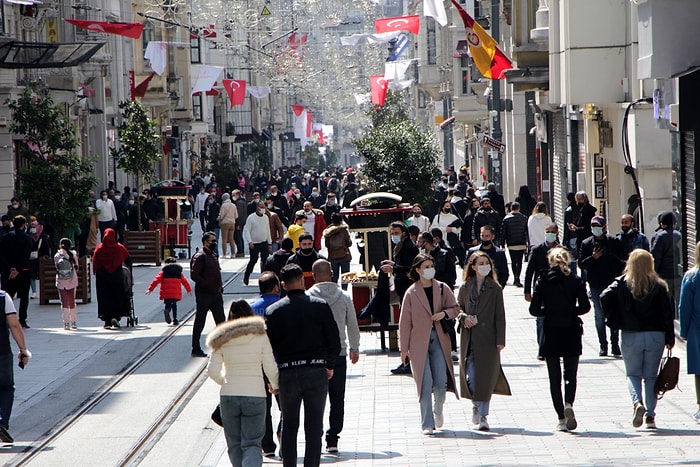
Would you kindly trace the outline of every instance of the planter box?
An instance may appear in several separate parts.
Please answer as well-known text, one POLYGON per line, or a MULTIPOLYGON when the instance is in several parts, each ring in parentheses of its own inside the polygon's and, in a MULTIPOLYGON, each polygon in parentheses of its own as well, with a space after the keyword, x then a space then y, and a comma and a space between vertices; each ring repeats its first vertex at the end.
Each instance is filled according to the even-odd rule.
POLYGON ((125 246, 128 251, 133 263, 154 263, 159 267, 161 263, 161 231, 125 231, 125 246))
MULTIPOLYGON (((52 301, 60 302, 58 290, 55 285, 56 275, 56 269, 55 264, 52 258, 39 258, 39 291, 40 305, 48 305, 52 301)), ((85 256, 79 259, 79 271, 77 271, 79 281, 76 293, 76 301, 80 301, 83 305, 91 302, 91 262, 89 257, 85 256)))

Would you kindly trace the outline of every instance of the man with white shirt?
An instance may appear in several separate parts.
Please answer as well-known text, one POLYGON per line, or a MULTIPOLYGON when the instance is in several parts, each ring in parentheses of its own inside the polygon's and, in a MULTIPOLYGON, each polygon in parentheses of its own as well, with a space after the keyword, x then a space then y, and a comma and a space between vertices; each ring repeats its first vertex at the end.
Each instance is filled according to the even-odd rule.
POLYGON ((265 263, 270 252, 272 240, 271 236, 269 219, 265 214, 265 202, 259 201, 256 212, 247 217, 243 231, 243 235, 244 241, 248 244, 250 252, 250 256, 244 276, 243 284, 248 285, 250 276, 259 257, 261 261, 261 265, 260 270, 263 271, 265 263))
POLYGON ((311 201, 305 201, 303 205, 303 212, 307 218, 306 222, 304 225, 305 231, 312 237, 315 251, 321 251, 321 240, 323 237, 323 230, 327 227, 322 210, 314 209, 311 201))
POLYGON ((209 197, 209 192, 208 194, 203 186, 201 186, 197 195, 196 196, 196 209, 198 213, 202 232, 206 232, 206 211, 207 201, 209 197))
POLYGON ((96 200, 95 207, 99 211, 98 218, 98 222, 101 236, 102 236, 107 228, 114 228, 117 220, 116 208, 112 200, 108 196, 108 192, 104 189, 100 194, 100 199, 96 200))

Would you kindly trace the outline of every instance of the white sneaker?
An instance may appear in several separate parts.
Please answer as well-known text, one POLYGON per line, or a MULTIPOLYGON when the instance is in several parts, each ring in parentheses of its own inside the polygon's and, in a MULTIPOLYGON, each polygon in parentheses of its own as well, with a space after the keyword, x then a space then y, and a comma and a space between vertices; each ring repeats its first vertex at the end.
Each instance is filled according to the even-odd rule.
POLYGON ((566 426, 566 422, 565 419, 561 419, 557 421, 559 422, 558 423, 555 428, 555 431, 564 432, 568 432, 568 430, 566 426))
POLYGON ((31 299, 36 299, 37 297, 36 291, 35 293, 34 291, 31 295, 31 299))
POLYGON ((489 431, 490 429, 489 425, 487 421, 487 416, 481 416, 480 419, 477 430, 482 431, 489 431))
POLYGON ((472 425, 478 425, 480 420, 480 415, 477 406, 473 406, 472 409, 472 425))
POLYGON ((699 410, 692 416, 694 421, 697 423, 700 423, 700 410, 699 410))
POLYGON ((577 428, 577 423, 573 409, 570 405, 567 405, 564 411, 566 427, 569 431, 574 430, 577 428))
POLYGON ((422 430, 423 435, 429 436, 427 435, 433 435, 435 430, 427 428, 422 430))

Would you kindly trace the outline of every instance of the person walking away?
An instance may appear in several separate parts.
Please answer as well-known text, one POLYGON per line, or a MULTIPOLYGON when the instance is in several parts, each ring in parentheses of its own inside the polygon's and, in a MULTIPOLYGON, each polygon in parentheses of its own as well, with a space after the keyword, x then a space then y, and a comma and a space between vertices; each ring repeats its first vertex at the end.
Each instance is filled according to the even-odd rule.
POLYGON ((530 245, 538 245, 544 242, 544 228, 553 221, 549 215, 549 211, 545 203, 541 202, 537 202, 527 222, 528 234, 528 241, 530 245))
POLYGON ((621 231, 616 237, 620 243, 624 256, 625 260, 633 250, 639 248, 648 251, 650 250, 650 244, 647 237, 635 228, 635 222, 633 216, 629 214, 623 214, 620 219, 621 231))
POLYGON ((417 387, 421 417, 421 426, 424 435, 433 435, 435 429, 440 429, 444 422, 443 408, 447 391, 453 392, 459 399, 453 372, 449 337, 441 321, 454 319, 460 313, 453 293, 447 285, 434 279, 435 275, 434 261, 430 255, 418 254, 413 261, 410 271, 410 277, 414 282, 408 289, 403 298, 399 326, 399 341, 402 361, 406 363, 411 362, 412 373, 417 387))
POLYGON ((29 329, 27 321, 29 301, 30 279, 30 256, 32 248, 32 240, 26 233, 27 220, 22 215, 17 215, 13 220, 13 230, 0 239, 0 282, 5 292, 13 299, 16 294, 20 299, 19 310, 19 322, 22 328, 29 329))
POLYGON ((490 401, 493 394, 511 395, 511 390, 502 369, 500 361, 500 353, 506 346, 506 330, 505 311, 502 290, 497 281, 491 257, 486 253, 477 251, 469 257, 465 268, 464 283, 460 288, 457 299, 460 310, 459 320, 460 334, 460 391, 463 396, 472 400, 472 426, 481 431, 489 431, 490 427, 487 420, 490 410, 490 401))
POLYGON ((683 274, 683 268, 682 237, 681 233, 675 230, 675 219, 674 214, 670 211, 666 211, 659 214, 658 218, 659 225, 651 241, 651 252, 654 259, 655 270, 661 278, 665 280, 669 286, 669 290, 674 306, 674 310, 680 293, 680 285, 683 274))
POLYGON ((303 272, 297 264, 290 264, 281 269, 282 284, 288 295, 266 309, 268 335, 279 370, 279 388, 283 422, 281 453, 284 467, 293 467, 297 465, 297 434, 299 427, 300 405, 304 405, 305 451, 304 458, 305 467, 319 467, 322 444, 323 417, 328 389, 328 382, 333 376, 335 366, 341 347, 338 329, 331 309, 325 301, 309 296, 305 292, 303 272))
POLYGON ((11 296, 4 291, 0 290, 0 312, 5 318, 0 320, 0 441, 9 444, 15 442, 9 431, 9 425, 15 393, 12 351, 10 340, 11 335, 19 349, 17 360, 20 368, 23 369, 32 356, 25 342, 25 338, 11 296))
POLYGON ((36 218, 32 218, 29 228, 29 235, 32 241, 33 246, 30 255, 30 288, 31 292, 30 299, 37 299, 37 289, 36 285, 39 278, 39 262, 40 258, 48 257, 52 257, 54 253, 53 243, 50 236, 44 232, 44 226, 39 223, 36 218))
POLYGON ((633 404, 633 412, 632 425, 636 428, 641 427, 643 416, 646 429, 656 429, 655 416, 657 397, 654 387, 664 348, 672 349, 675 343, 674 316, 668 285, 654 270, 654 261, 651 253, 638 248, 630 254, 624 274, 619 281, 615 281, 600 297, 607 316, 618 315, 616 325, 621 333, 622 356, 624 361, 628 388, 633 404))
POLYGON ((260 257, 260 270, 263 271, 267 258, 271 251, 271 243, 272 243, 269 218, 265 214, 265 203, 260 201, 255 213, 249 216, 245 223, 243 234, 245 241, 249 245, 250 257, 244 275, 243 283, 247 286, 249 283, 249 279, 257 261, 260 257))
POLYGON ((506 211, 505 208, 505 201, 503 195, 498 193, 495 183, 488 183, 486 196, 491 200, 491 204, 494 210, 499 213, 501 217, 505 216, 506 211))
MULTIPOLYGON (((258 283, 260 294, 259 298, 252 302, 250 305, 254 315, 258 316, 265 317, 265 312, 268 307, 280 299, 280 282, 277 275, 270 271, 265 271, 259 276, 258 283)), ((272 411, 272 393, 266 390, 265 432, 261 444, 264 457, 274 458, 277 447, 274 441, 274 436, 276 432, 278 439, 281 435, 281 419, 276 431, 273 431, 271 409, 272 411)), ((278 408, 280 407, 278 395, 275 395, 278 408)), ((265 377, 265 387, 269 382, 265 377)))
POLYGON ((697 410, 693 415, 693 419, 696 423, 700 423, 700 276, 698 272, 700 268, 700 241, 695 248, 695 262, 693 268, 686 272, 683 278, 680 291, 679 308, 680 337, 686 340, 686 350, 687 372, 694 375, 697 410))
POLYGON ((521 207, 517 201, 511 204, 511 212, 504 218, 501 226, 500 239, 500 245, 507 247, 511 260, 511 267, 514 278, 513 284, 517 287, 523 287, 520 278, 522 270, 523 256, 527 252, 528 244, 528 218, 523 215, 520 211, 521 207))
POLYGON ((298 264, 303 272, 305 288, 309 289, 313 284, 313 276, 312 267, 315 261, 319 259, 326 259, 317 252, 313 247, 313 241, 310 234, 305 233, 299 236, 299 250, 288 259, 287 264, 298 264))
POLYGON ((216 324, 219 324, 225 320, 223 305, 223 290, 220 264, 216 253, 217 243, 215 233, 208 231, 202 237, 202 249, 192 257, 190 265, 190 276, 195 285, 195 291, 196 311, 192 334, 192 357, 204 357, 208 355, 202 351, 200 343, 201 334, 206 322, 207 311, 211 311, 216 324))
POLYGON ((116 232, 110 228, 106 228, 102 241, 97 247, 92 257, 93 274, 97 277, 95 281, 98 306, 98 318, 103 321, 105 329, 120 328, 120 318, 129 314, 131 307, 130 296, 131 290, 127 290, 125 274, 131 274, 123 269, 125 265, 129 270, 133 264, 125 247, 116 241, 116 232))
POLYGON ((61 305, 64 330, 77 330, 77 318, 75 298, 76 291, 79 284, 78 273, 79 269, 78 256, 76 251, 72 249, 72 242, 67 238, 62 238, 59 243, 60 248, 54 256, 54 261, 56 269, 56 273, 55 284, 59 294, 61 305))
POLYGON ((243 230, 247 221, 247 207, 245 199, 243 197, 243 191, 237 189, 232 192, 232 201, 238 210, 237 220, 234 235, 234 239, 236 246, 236 257, 245 257, 245 247, 243 235, 243 230))
MULTIPOLYGON (((596 329, 600 346, 599 356, 603 357, 608 355, 608 342, 604 314, 600 300, 600 295, 624 269, 624 257, 618 241, 613 237, 607 234, 606 219, 600 216, 594 216, 591 222, 592 236, 583 241, 580 248, 578 264, 582 271, 586 271, 586 279, 589 285, 591 298, 594 308, 596 329)), ((619 344, 619 333, 617 329, 611 329, 610 334, 611 352, 614 357, 622 356, 619 344)))
POLYGON ((222 196, 222 201, 217 220, 221 228, 222 256, 224 258, 231 258, 235 256, 235 249, 234 234, 236 223, 238 216, 238 208, 231 202, 229 193, 224 193, 222 196), (230 244, 230 257, 227 253, 227 248, 230 244))
MULTIPOLYGON (((547 274, 550 267, 548 257, 549 252, 554 248, 560 246, 558 238, 558 227, 556 223, 551 223, 545 227, 545 238, 544 242, 533 247, 531 251, 526 272, 524 288, 524 297, 527 302, 531 302, 532 298, 531 294, 533 283, 536 283, 540 276, 547 274)), ((541 344, 542 330, 544 318, 537 316, 536 321, 537 342, 541 344)), ((543 361, 543 356, 538 354, 537 359, 543 361)), ((574 274, 573 270, 569 264, 569 270, 574 274)))
MULTIPOLYGON (((341 274, 349 272, 352 255, 349 248, 352 244, 348 226, 343 220, 343 216, 338 213, 333 213, 332 218, 332 224, 323 231, 324 242, 328 252, 328 259, 332 267, 332 279, 333 283, 337 284, 341 274)), ((347 284, 342 284, 343 290, 347 290, 347 284)))
POLYGON ((579 316, 588 312, 590 308, 585 282, 569 270, 570 255, 564 248, 556 247, 547 254, 550 269, 538 279, 529 308, 530 314, 543 319, 543 336, 539 343, 539 355, 545 358, 548 372, 551 398, 558 418, 557 431, 571 431, 577 428, 577 423, 573 409, 577 386, 577 371, 582 348, 583 324, 579 316), (561 362, 563 359, 564 398, 561 391, 562 379, 561 362))
POLYGON ((293 249, 293 242, 291 238, 284 238, 281 243, 281 248, 269 256, 265 264, 264 270, 273 272, 278 278, 282 268, 286 265, 289 258, 294 254, 293 249))
POLYGON ((224 432, 231 464, 237 466, 262 466, 261 443, 265 430, 265 404, 266 390, 263 377, 267 377, 269 391, 277 393, 279 375, 265 327, 265 322, 262 317, 254 316, 251 308, 245 300, 236 300, 231 305, 227 321, 218 325, 207 337, 207 345, 211 350, 207 371, 210 378, 220 385, 220 403, 224 432))
MULTIPOLYGON (((218 240, 220 236, 220 227, 219 220, 220 205, 216 199, 216 195, 212 193, 209 198, 207 206, 207 224, 205 232, 208 231, 214 232, 217 240, 217 249, 218 247, 218 240)), ((214 252, 218 254, 218 250, 214 252)))
POLYGON ((261 204, 265 206, 264 211, 268 219, 271 236, 271 253, 273 253, 280 248, 280 243, 285 233, 285 229, 282 221, 280 217, 273 209, 276 209, 272 203, 268 201, 261 204))
POLYGON ((469 249, 467 253, 466 262, 469 262, 471 255, 479 251, 488 254, 491 259, 494 266, 496 275, 501 288, 505 288, 509 276, 506 256, 505 251, 494 244, 496 236, 496 232, 493 226, 489 225, 484 225, 480 231, 480 237, 481 243, 478 245, 469 249))
POLYGON ((196 206, 196 210, 198 214, 201 229, 203 232, 206 231, 206 208, 207 202, 209 198, 209 193, 206 192, 204 186, 200 186, 200 187, 195 199, 196 206))
POLYGON ((527 185, 521 185, 519 189, 518 195, 514 201, 519 203, 520 207, 521 213, 527 217, 532 214, 536 204, 537 204, 537 200, 532 196, 527 185))
POLYGON ((326 432, 325 439, 327 453, 338 453, 338 439, 343 427, 345 408, 345 391, 347 368, 347 357, 355 365, 359 359, 360 331, 357 321, 355 308, 350 297, 343 292, 333 280, 333 274, 331 264, 328 260, 319 259, 313 265, 313 275, 315 283, 306 293, 310 296, 324 300, 330 306, 339 334, 341 349, 335 364, 333 375, 328 382, 328 394, 330 407, 329 416, 329 428, 326 432))
POLYGON ((192 296, 192 289, 188 281, 183 272, 182 266, 178 264, 176 257, 169 257, 165 259, 165 265, 152 281, 144 294, 149 295, 160 284, 160 294, 159 298, 164 301, 164 319, 167 324, 173 323, 176 327, 179 323, 177 317, 177 302, 182 300, 182 291, 181 287, 184 287, 188 294, 192 296))

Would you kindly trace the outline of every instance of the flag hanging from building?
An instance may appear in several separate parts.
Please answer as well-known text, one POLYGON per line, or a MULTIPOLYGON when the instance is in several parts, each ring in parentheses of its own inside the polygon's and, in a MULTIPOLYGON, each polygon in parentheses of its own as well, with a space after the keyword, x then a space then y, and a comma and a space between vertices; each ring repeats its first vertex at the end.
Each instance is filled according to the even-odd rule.
POLYGON ((168 43, 161 41, 150 41, 147 46, 144 54, 144 58, 149 60, 150 62, 151 69, 161 77, 166 67, 167 59, 167 49, 168 43))
POLYGON ((486 32, 481 25, 472 18, 467 11, 462 8, 456 0, 451 0, 453 4, 457 9, 463 21, 466 31, 466 38, 469 43, 470 51, 475 64, 483 76, 490 79, 501 79, 505 78, 504 71, 513 68, 512 62, 502 51, 498 46, 497 41, 486 32))
POLYGON ((370 76, 371 102, 376 105, 382 106, 385 104, 386 96, 388 88, 388 81, 384 76, 380 75, 370 76))
POLYGON ((294 134, 295 138, 302 140, 306 138, 307 130, 307 125, 308 121, 307 112, 304 106, 296 104, 291 106, 294 113, 294 134))
POLYGON ((448 23, 447 16, 443 0, 423 0, 423 6, 424 16, 434 18, 442 28, 448 23))
POLYGON ((136 39, 140 38, 145 25, 137 22, 111 22, 99 21, 83 20, 65 19, 65 21, 77 27, 96 32, 119 35, 136 39))
POLYGON ((407 49, 410 44, 410 41, 405 34, 401 34, 395 41, 392 46, 389 52, 390 54, 387 60, 389 62, 398 60, 403 54, 407 49))
POLYGON ((198 92, 205 92, 211 89, 224 69, 223 67, 213 66, 198 66, 197 75, 191 94, 194 94, 198 92))
POLYGON ((141 98, 145 97, 146 92, 149 84, 156 74, 155 72, 152 72, 143 82, 134 87, 132 97, 135 98, 137 97, 141 98))
POLYGON ((377 33, 382 33, 401 30, 411 32, 414 34, 418 35, 420 24, 420 17, 417 15, 412 15, 410 16, 406 16, 386 18, 376 19, 375 22, 375 28, 377 33))
POLYGON ((246 80, 223 80, 222 82, 225 89, 226 90, 230 100, 231 106, 232 107, 239 105, 243 105, 245 101, 246 91, 246 80))

